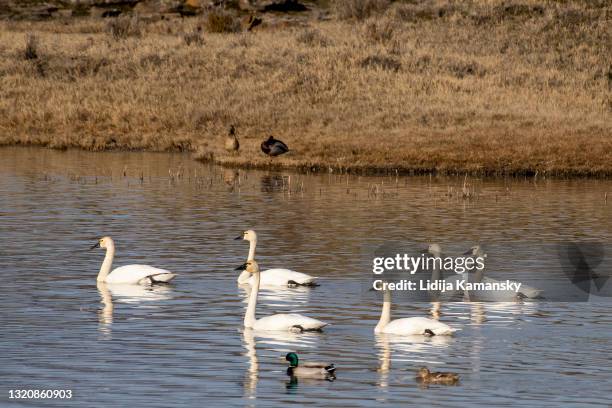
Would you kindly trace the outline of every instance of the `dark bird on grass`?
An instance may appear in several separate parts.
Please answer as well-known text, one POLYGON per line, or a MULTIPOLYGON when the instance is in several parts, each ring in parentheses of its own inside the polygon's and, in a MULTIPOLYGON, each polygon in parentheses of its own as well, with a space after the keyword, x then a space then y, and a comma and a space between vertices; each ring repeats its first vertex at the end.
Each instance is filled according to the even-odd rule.
POLYGON ((225 149, 229 152, 234 152, 239 150, 240 145, 236 134, 235 128, 232 124, 229 129, 228 135, 226 136, 225 143, 225 149))
POLYGON ((427 367, 421 367, 417 373, 416 380, 425 383, 440 384, 451 385, 456 384, 459 380, 459 375, 454 373, 448 372, 431 372, 427 367))
POLYGON ((271 157, 277 156, 285 153, 289 151, 288 146, 283 142, 279 140, 274 138, 273 136, 269 136, 267 140, 261 143, 261 148, 262 152, 271 157))

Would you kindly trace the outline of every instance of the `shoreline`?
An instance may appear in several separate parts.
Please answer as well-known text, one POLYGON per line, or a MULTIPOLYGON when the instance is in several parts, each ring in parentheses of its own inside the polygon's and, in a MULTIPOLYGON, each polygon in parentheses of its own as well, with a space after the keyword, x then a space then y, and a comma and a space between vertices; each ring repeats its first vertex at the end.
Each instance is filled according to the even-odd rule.
POLYGON ((553 172, 537 169, 521 169, 517 171, 502 171, 498 169, 475 170, 422 168, 397 166, 381 167, 364 165, 354 166, 338 166, 319 164, 295 162, 279 162, 263 159, 253 162, 242 163, 229 160, 225 157, 219 159, 206 155, 200 158, 198 152, 176 149, 154 150, 143 148, 125 148, 87 149, 73 146, 67 147, 51 147, 39 144, 0 144, 0 149, 7 148, 30 148, 54 150, 60 152, 72 150, 95 153, 121 153, 140 152, 164 154, 185 154, 195 161, 205 164, 212 164, 228 169, 251 170, 287 171, 299 174, 348 174, 362 176, 389 176, 393 175, 405 177, 416 176, 467 177, 500 178, 530 178, 573 179, 612 180, 612 169, 595 172, 590 171, 562 170, 553 172))
POLYGON ((60 149, 174 151, 192 152, 196 159, 235 168, 288 169, 300 172, 423 175, 542 176, 612 178, 612 65, 612 40, 606 3, 589 4, 572 0, 561 3, 542 0, 529 0, 530 7, 510 7, 502 0, 460 3, 443 0, 415 5, 396 1, 370 15, 361 17, 311 13, 302 15, 258 14, 263 22, 258 27, 240 30, 237 25, 245 15, 225 10, 223 27, 211 26, 207 13, 193 17, 141 18, 137 14, 116 18, 75 17, 34 21, 0 21, 0 145, 34 145, 60 149), (258 145, 270 135, 288 144, 290 153, 272 159, 263 156, 258 145), (222 147, 230 125, 235 126, 240 143, 240 154, 228 154, 222 147))

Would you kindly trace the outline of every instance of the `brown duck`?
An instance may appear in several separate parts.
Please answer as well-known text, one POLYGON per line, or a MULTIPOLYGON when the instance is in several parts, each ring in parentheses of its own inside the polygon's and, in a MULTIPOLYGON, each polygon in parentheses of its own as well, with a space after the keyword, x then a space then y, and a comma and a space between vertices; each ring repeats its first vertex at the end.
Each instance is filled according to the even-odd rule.
POLYGON ((225 149, 229 152, 234 152, 239 150, 240 145, 236 134, 235 128, 232 124, 229 129, 228 135, 226 136, 225 143, 225 149))
POLYGON ((459 375, 454 373, 446 372, 430 372, 428 368, 422 366, 417 373, 416 379, 424 383, 443 384, 447 385, 451 385, 456 384, 459 380, 459 375))
POLYGON ((274 138, 273 136, 269 136, 267 140, 261 143, 261 148, 262 152, 271 157, 277 156, 285 153, 289 151, 288 146, 283 142, 279 140, 274 138))

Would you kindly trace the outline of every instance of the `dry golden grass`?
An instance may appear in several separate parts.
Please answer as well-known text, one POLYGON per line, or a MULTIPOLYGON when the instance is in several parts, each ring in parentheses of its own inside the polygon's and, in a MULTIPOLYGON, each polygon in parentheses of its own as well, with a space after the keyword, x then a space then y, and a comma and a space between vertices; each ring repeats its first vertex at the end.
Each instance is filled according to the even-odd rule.
POLYGON ((229 165, 265 167, 272 166, 359 171, 427 171, 494 174, 612 175, 612 7, 606 2, 525 0, 520 3, 499 0, 429 1, 417 5, 394 3, 381 14, 344 20, 312 21, 296 26, 271 26, 246 33, 203 33, 198 41, 187 40, 206 25, 206 17, 138 23, 137 35, 111 36, 107 21, 90 19, 41 22, 0 22, 0 144, 33 144, 57 148, 177 150, 197 151, 198 157, 229 165), (269 133, 286 142, 292 151, 271 161, 259 151, 259 144, 269 133), (242 148, 239 154, 225 153, 222 145, 229 124, 235 124, 242 148), (26 58, 26 42, 34 42, 36 58, 26 58))

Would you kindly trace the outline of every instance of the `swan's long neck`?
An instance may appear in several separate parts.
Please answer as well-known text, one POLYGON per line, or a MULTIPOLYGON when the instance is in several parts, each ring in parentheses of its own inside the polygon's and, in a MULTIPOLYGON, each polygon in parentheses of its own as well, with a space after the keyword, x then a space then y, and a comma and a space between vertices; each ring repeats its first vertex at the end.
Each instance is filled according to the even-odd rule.
MULTIPOLYGON (((248 256, 247 261, 251 261, 254 260, 255 254, 255 250, 257 242, 257 238, 254 238, 249 240, 250 245, 249 248, 249 252, 248 256)), ((249 277, 250 279, 251 274, 245 270, 243 271, 242 271, 238 278, 238 283, 240 284, 244 284, 248 283, 249 277)))
MULTIPOLYGON (((483 263, 483 267, 481 268, 476 268, 476 272, 474 274, 474 281, 477 282, 482 282, 482 281, 484 277, 485 266, 483 263)), ((482 262, 484 263, 484 261, 482 262)))
POLYGON ((101 302, 104 306, 99 316, 99 321, 102 326, 100 327, 101 331, 110 333, 110 327, 113 322, 113 313, 114 307, 111 294, 108 288, 106 283, 102 282, 98 282, 97 287, 101 297, 101 302))
POLYGON ((107 248, 105 257, 97 277, 97 282, 104 282, 111 271, 111 269, 114 257, 115 250, 114 246, 109 246, 107 248))
POLYGON ((255 259, 255 251, 257 243, 257 238, 251 238, 253 239, 249 240, 250 245, 249 248, 249 252, 247 261, 251 261, 255 259))
POLYGON ((385 288, 384 294, 382 311, 380 319, 377 325, 374 330, 376 334, 377 333, 381 332, 389 323, 391 319, 391 294, 389 290, 385 288))
POLYGON ((431 277, 431 282, 436 281, 441 279, 441 272, 440 268, 437 267, 437 262, 435 261, 441 257, 439 255, 435 255, 433 265, 431 277))
POLYGON ((253 328, 255 324, 256 320, 255 314, 257 299, 260 283, 260 274, 261 273, 257 272, 252 275, 255 277, 253 285, 252 285, 248 303, 247 308, 244 319, 244 324, 245 328, 253 328))

